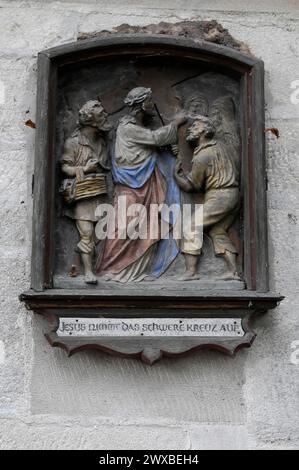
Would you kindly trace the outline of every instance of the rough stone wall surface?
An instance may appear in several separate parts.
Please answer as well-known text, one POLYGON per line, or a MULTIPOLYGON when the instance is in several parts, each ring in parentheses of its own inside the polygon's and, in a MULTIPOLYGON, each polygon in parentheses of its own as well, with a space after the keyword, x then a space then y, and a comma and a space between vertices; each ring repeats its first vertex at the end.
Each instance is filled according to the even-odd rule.
POLYGON ((298 322, 299 302, 298 205, 299 183, 298 137, 299 95, 294 88, 299 86, 299 5, 297 0, 267 0, 263 1, 225 0, 208 1, 188 0, 138 0, 0 1, 0 267, 0 448, 37 449, 135 449, 152 448, 156 449, 271 448, 298 448, 299 438, 298 374, 299 370, 298 322), (68 359, 63 351, 50 348, 43 336, 43 321, 28 314, 18 300, 18 294, 29 287, 32 203, 31 194, 34 148, 34 130, 24 124, 27 119, 35 120, 36 74, 37 51, 76 40, 79 34, 113 28, 123 23, 142 25, 164 21, 176 22, 189 19, 203 20, 216 19, 237 39, 246 43, 254 55, 264 60, 266 72, 266 126, 279 128, 280 139, 267 132, 268 197, 271 288, 287 296, 282 304, 256 322, 257 339, 251 349, 242 351, 233 359, 214 352, 198 352, 188 357, 174 360, 166 359, 152 367, 130 360, 118 359, 95 352, 82 353, 68 359))

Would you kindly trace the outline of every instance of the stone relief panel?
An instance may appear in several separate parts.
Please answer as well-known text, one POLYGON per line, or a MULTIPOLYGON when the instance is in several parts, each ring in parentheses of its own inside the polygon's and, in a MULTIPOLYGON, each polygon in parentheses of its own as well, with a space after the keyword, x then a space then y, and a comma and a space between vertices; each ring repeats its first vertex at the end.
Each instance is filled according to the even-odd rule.
POLYGON ((240 83, 234 76, 207 66, 196 66, 184 60, 173 61, 156 58, 147 59, 103 61, 84 67, 69 66, 58 79, 57 116, 55 153, 56 159, 55 273, 54 287, 98 286, 101 282, 118 282, 124 284, 151 282, 159 288, 164 284, 187 281, 192 285, 218 281, 238 290, 244 288, 242 273, 243 269, 241 168, 242 160, 242 135, 240 127, 244 118, 240 112, 240 83))
POLYGON ((251 328, 252 318, 276 305, 284 297, 269 291, 268 272, 266 177, 264 134, 264 70, 262 61, 253 57, 246 47, 213 21, 200 23, 186 22, 175 25, 150 25, 147 32, 124 25, 114 34, 101 32, 92 38, 44 51, 39 55, 32 262, 32 288, 20 295, 27 307, 44 316, 52 327, 45 335, 52 346, 62 348, 70 355, 86 348, 134 358, 152 364, 163 356, 175 356, 200 348, 212 348, 230 354, 251 345, 256 335, 251 328))

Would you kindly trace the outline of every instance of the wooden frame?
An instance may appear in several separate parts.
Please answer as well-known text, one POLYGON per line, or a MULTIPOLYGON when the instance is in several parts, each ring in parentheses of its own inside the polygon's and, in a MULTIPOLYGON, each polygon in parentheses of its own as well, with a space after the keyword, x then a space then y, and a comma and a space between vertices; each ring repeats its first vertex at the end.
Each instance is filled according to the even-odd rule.
POLYGON ((79 308, 84 309, 148 307, 150 302, 151 307, 157 309, 178 309, 191 308, 201 311, 208 309, 240 309, 252 311, 263 311, 274 307, 282 297, 269 292, 268 269, 267 214, 266 188, 267 182, 265 162, 264 123, 264 69, 262 61, 229 48, 201 41, 162 35, 113 35, 109 37, 86 40, 53 48, 38 54, 38 66, 37 127, 34 179, 34 199, 33 216, 31 289, 20 296, 29 308, 46 315, 55 309, 79 308), (108 288, 77 290, 53 289, 53 230, 55 183, 55 163, 54 152, 55 134, 57 71, 69 64, 83 63, 104 57, 122 57, 139 56, 150 57, 156 55, 214 64, 231 71, 240 77, 242 104, 244 108, 243 164, 244 224, 244 274, 247 290, 235 292, 195 291, 186 295, 185 290, 172 292, 163 291, 158 293, 153 289, 147 289, 146 293, 138 293, 122 288, 113 291, 108 288))

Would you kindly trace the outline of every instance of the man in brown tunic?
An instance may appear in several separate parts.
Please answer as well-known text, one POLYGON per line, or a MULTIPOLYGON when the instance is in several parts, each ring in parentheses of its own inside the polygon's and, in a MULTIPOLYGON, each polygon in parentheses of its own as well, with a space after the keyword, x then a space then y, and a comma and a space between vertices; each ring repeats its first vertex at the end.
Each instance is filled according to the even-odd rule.
POLYGON ((229 153, 226 148, 218 143, 214 137, 216 130, 211 120, 203 116, 197 116, 188 132, 187 141, 195 143, 196 147, 194 151, 191 171, 188 176, 184 175, 179 160, 176 168, 175 177, 178 184, 184 192, 191 192, 204 191, 203 218, 202 225, 196 226, 194 232, 189 227, 184 227, 181 250, 185 257, 186 271, 181 280, 192 280, 200 278, 197 269, 199 256, 202 250, 202 229, 208 229, 214 245, 215 254, 224 257, 231 271, 231 277, 238 278, 236 261, 237 251, 229 237, 227 232, 236 215, 239 203, 239 173, 234 156, 229 153))
POLYGON ((65 143, 64 152, 61 161, 62 172, 69 177, 63 181, 61 191, 63 195, 67 195, 68 205, 64 214, 75 220, 80 237, 77 249, 80 253, 84 268, 85 282, 93 284, 98 281, 92 270, 92 257, 95 245, 94 238, 94 225, 97 220, 95 213, 97 206, 103 201, 103 197, 107 192, 105 180, 105 170, 109 169, 107 146, 104 137, 104 133, 111 129, 107 119, 107 114, 100 101, 89 101, 79 110, 79 126, 65 143))

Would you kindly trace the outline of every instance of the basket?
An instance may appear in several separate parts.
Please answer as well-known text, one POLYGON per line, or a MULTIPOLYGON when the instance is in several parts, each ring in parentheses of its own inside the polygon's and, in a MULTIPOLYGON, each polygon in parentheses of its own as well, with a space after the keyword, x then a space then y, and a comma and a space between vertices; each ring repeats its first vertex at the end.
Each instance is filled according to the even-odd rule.
POLYGON ((68 181, 68 184, 66 184, 61 192, 63 197, 67 203, 70 203, 78 201, 95 197, 107 193, 106 177, 102 174, 97 174, 95 175, 90 175, 79 181, 75 179, 72 181, 68 181))

